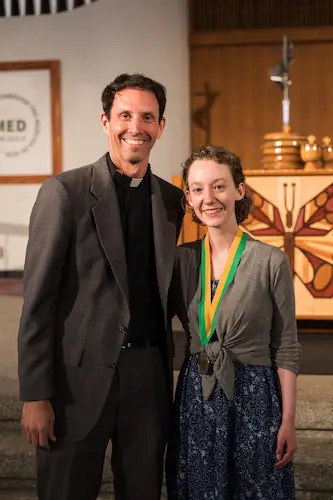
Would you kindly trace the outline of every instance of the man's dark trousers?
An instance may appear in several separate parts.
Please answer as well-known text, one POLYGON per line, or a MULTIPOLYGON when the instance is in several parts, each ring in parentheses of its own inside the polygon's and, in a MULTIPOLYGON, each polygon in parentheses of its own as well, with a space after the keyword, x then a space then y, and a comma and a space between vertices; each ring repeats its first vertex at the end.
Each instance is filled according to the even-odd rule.
POLYGON ((164 452, 169 427, 170 397, 169 382, 165 365, 165 355, 159 347, 135 347, 121 351, 117 369, 106 404, 97 424, 88 436, 78 443, 68 443, 61 441, 52 446, 52 451, 37 450, 38 478, 38 500, 95 500, 98 496, 101 484, 105 453, 109 441, 112 440, 112 464, 115 496, 116 500, 159 500, 163 475, 164 452), (140 401, 137 394, 141 394, 140 401))

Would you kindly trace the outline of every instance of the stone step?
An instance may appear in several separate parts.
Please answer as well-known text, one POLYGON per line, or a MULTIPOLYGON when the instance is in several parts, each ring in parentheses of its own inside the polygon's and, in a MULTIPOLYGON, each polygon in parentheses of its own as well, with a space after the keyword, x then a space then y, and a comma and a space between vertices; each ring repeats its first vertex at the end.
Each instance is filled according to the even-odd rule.
MULTIPOLYGON (((1 490, 0 488, 0 496, 1 500, 37 500, 36 491, 33 489, 15 489, 1 490)), ((113 492, 101 492, 97 499, 98 500, 114 500, 115 498, 113 492)))
POLYGON ((305 430, 303 431, 297 431, 297 439, 298 447, 295 459, 295 480, 298 489, 305 490, 330 491, 333 500, 333 431, 313 431, 305 430))
MULTIPOLYGON (((36 486, 35 481, 29 480, 5 480, 0 478, 0 500, 37 500, 36 486)), ((115 498, 112 484, 103 482, 100 493, 96 500, 114 500, 115 498)), ((167 497, 165 484, 162 489, 161 500, 166 500, 167 497)), ((327 500, 324 497, 323 500, 327 500)))
POLYGON ((323 375, 299 375, 297 385, 297 429, 322 429, 333 430, 333 376, 323 375))
POLYGON ((325 492, 307 491, 302 491, 298 490, 296 493, 296 500, 332 500, 333 498, 333 490, 329 492, 325 492))
MULTIPOLYGON (((297 417, 296 424, 298 429, 333 430, 333 376, 299 375, 298 380, 297 407, 297 417)), ((12 420, 20 422, 22 405, 18 400, 18 385, 16 380, 2 378, 0 381, 0 420, 8 421, 12 420)), ((174 380, 177 382, 178 372, 174 371, 174 380)))
MULTIPOLYGON (((19 423, 11 421, 7 422, 2 421, 0 424, 0 484, 6 485, 6 480, 8 485, 15 485, 15 481, 33 481, 36 475, 35 462, 35 452, 33 447, 25 441, 22 435, 19 423)), ((112 486, 113 480, 110 466, 111 456, 111 443, 107 449, 104 466, 103 483, 107 486, 112 486)))
MULTIPOLYGON (((295 478, 297 489, 307 491, 332 492, 331 500, 333 499, 333 431, 307 431, 297 431, 298 448, 295 460, 295 478)), ((0 427, 0 486, 12 487, 25 481, 35 481, 35 460, 33 447, 25 442, 17 424, 1 422, 0 427)), ((103 478, 104 488, 112 488, 113 479, 110 467, 110 456, 111 448, 109 445, 106 457, 103 478)))
MULTIPOLYGON (((13 489, 8 490, 0 490, 0 496, 1 500, 36 500, 37 498, 35 490, 31 489, 26 490, 26 489, 21 490, 13 489)), ((114 493, 101 493, 96 500, 114 500, 114 493)))
MULTIPOLYGON (((0 488, 0 494, 1 500, 36 500, 36 491, 33 489, 15 489, 1 490, 0 488)), ((296 500, 332 500, 333 496, 333 492, 326 492, 296 491, 296 500)), ((101 492, 97 500, 114 500, 114 494, 111 492, 101 492)), ((166 496, 165 493, 161 495, 161 500, 166 500, 166 496)))
POLYGON ((21 416, 22 405, 18 399, 18 381, 12 378, 2 375, 4 376, 0 376, 0 420, 20 420, 21 416))
MULTIPOLYGON (((0 496, 1 500, 37 500, 36 491, 33 489, 11 489, 1 490, 0 488, 0 496)), ((114 492, 104 492, 102 490, 97 499, 98 500, 115 500, 114 492)), ((316 497, 313 500, 329 500, 325 497, 316 497)), ((166 494, 162 492, 161 500, 166 500, 166 494)), ((313 499, 309 497, 303 500, 311 500, 313 499)), ((300 500, 304 499, 302 498, 300 500)))
MULTIPOLYGON (((2 490, 0 486, 0 496, 1 500, 36 500, 37 498, 36 490, 33 488, 15 488, 3 489, 2 490)), ((97 500, 114 500, 115 498, 113 491, 104 491, 102 490, 98 496, 97 500)), ((166 494, 164 490, 162 493, 161 500, 166 500, 166 494)), ((318 497, 318 500, 327 500, 325 497, 321 498, 318 497)), ((308 500, 307 498, 303 500, 308 500)))

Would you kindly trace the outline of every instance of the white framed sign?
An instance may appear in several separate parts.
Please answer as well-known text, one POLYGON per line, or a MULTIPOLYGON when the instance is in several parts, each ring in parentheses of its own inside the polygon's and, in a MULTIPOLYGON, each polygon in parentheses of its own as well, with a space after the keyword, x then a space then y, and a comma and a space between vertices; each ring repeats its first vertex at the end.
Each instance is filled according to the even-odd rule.
POLYGON ((61 124, 60 81, 60 61, 26 61, 24 62, 10 62, 0 63, 0 183, 41 183, 48 177, 62 171, 61 124))

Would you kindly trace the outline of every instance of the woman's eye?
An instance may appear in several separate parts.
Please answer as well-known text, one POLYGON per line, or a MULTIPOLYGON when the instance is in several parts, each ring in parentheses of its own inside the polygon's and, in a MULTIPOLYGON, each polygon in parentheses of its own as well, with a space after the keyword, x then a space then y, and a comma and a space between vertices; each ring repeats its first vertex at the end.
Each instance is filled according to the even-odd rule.
POLYGON ((216 191, 217 190, 221 190, 225 188, 225 186, 223 185, 219 185, 215 186, 216 191))

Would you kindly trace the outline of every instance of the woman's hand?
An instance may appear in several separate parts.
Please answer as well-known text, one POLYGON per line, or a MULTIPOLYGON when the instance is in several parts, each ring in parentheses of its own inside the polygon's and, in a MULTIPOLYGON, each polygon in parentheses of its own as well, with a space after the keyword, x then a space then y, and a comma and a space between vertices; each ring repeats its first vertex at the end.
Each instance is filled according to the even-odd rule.
POLYGON ((278 374, 280 382, 282 394, 282 422, 277 437, 276 460, 275 467, 280 468, 284 467, 293 457, 296 450, 296 435, 295 426, 296 404, 296 374, 293 372, 282 368, 278 368, 278 374))
POLYGON ((297 448, 296 443, 296 433, 294 420, 282 422, 280 428, 278 432, 277 440, 276 457, 277 462, 275 463, 275 467, 280 468, 284 467, 287 463, 291 461, 295 453, 297 448))

